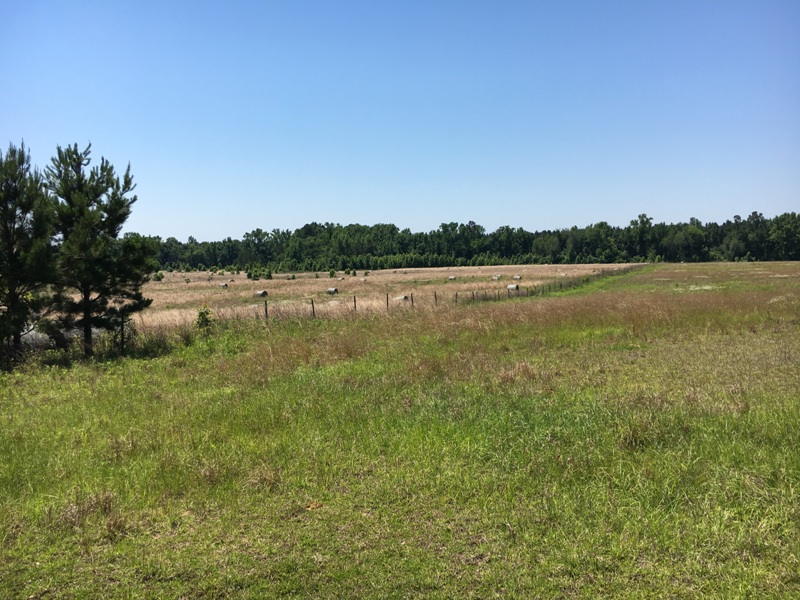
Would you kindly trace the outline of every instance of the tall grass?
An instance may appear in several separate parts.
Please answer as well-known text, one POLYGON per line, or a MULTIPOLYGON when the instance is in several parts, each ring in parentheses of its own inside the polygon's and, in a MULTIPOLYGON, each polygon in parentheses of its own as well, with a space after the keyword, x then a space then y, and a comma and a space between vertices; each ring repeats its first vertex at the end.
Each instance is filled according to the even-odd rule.
POLYGON ((659 266, 550 297, 333 320, 226 321, 207 334, 196 333, 147 360, 135 357, 66 366, 31 365, 0 380, 0 588, 8 597, 543 597, 640 596, 786 597, 800 594, 797 558, 800 554, 800 397, 800 268, 795 263, 751 266, 659 266))

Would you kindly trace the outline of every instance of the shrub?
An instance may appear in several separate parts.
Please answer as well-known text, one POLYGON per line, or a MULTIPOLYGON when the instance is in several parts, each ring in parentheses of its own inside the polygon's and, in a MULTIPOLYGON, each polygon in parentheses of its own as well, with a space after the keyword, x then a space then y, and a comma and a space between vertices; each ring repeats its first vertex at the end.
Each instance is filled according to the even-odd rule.
POLYGON ((196 318, 194 324, 196 328, 201 330, 205 330, 209 329, 212 325, 214 321, 214 317, 211 310, 208 306, 204 304, 202 308, 199 310, 196 318))

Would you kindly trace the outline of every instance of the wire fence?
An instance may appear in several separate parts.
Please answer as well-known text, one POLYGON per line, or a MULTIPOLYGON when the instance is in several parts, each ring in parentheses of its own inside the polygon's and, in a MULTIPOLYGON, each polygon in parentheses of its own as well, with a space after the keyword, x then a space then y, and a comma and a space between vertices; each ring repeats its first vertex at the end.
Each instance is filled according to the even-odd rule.
MULTIPOLYGON (((327 297, 274 301, 264 300, 262 305, 250 305, 245 312, 255 317, 269 322, 297 318, 325 319, 381 313, 390 313, 403 310, 430 310, 439 307, 503 301, 516 299, 541 297, 577 288, 607 277, 625 275, 645 265, 627 265, 619 268, 602 269, 591 274, 545 282, 527 286, 518 281, 498 287, 477 289, 469 291, 446 292, 439 289, 409 293, 387 293, 379 295, 343 295, 335 288, 329 288, 327 297)), ((215 310, 218 319, 242 318, 246 316, 239 307, 215 310)))

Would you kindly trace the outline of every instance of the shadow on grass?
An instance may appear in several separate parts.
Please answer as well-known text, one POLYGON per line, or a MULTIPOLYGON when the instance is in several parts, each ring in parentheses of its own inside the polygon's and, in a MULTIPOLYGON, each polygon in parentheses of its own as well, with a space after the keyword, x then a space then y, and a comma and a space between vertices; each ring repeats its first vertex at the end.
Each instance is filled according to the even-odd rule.
POLYGON ((73 365, 90 360, 97 363, 112 362, 127 358, 147 360, 168 355, 180 348, 192 345, 200 334, 195 328, 188 327, 166 328, 140 333, 133 332, 125 341, 123 347, 117 333, 99 333, 94 340, 94 356, 88 360, 84 355, 81 340, 77 338, 70 339, 64 348, 26 346, 21 353, 12 354, 8 352, 0 353, 0 370, 8 372, 22 366, 71 368, 73 365))

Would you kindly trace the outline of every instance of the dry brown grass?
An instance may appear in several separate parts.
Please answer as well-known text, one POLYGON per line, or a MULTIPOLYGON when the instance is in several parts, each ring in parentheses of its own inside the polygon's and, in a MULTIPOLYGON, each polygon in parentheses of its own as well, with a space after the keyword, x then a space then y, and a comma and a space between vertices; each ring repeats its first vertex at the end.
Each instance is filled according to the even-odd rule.
POLYGON ((457 293, 461 302, 507 295, 507 284, 518 283, 523 294, 527 289, 553 282, 564 281, 623 269, 630 265, 517 265, 511 266, 430 268, 361 272, 356 276, 339 274, 333 279, 326 273, 299 273, 292 279, 280 274, 271 280, 248 280, 245 275, 215 274, 204 272, 182 273, 167 273, 162 281, 147 283, 144 294, 154 300, 152 306, 139 317, 138 326, 146 328, 191 324, 203 305, 209 306, 220 319, 264 317, 264 299, 255 296, 257 291, 268 290, 268 316, 281 319, 311 317, 313 299, 315 315, 319 318, 343 318, 354 313, 369 314, 385 312, 387 294, 390 310, 410 306, 413 297, 414 308, 432 308, 453 303, 457 293), (326 293, 329 287, 337 287, 338 294, 331 296, 326 293), (406 295, 407 301, 395 300, 406 295))

